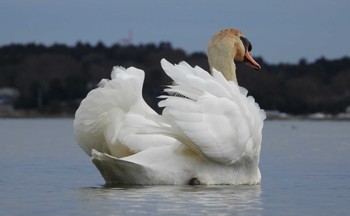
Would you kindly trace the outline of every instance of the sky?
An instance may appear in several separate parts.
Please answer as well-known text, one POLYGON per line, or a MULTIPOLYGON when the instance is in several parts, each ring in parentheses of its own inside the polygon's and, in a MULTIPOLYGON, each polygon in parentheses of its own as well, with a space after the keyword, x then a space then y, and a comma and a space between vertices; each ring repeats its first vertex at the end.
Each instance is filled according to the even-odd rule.
POLYGON ((175 48, 181 48, 190 53, 198 51, 206 51, 208 41, 218 30, 226 28, 237 28, 241 30, 253 45, 252 55, 261 57, 269 63, 296 63, 302 58, 310 62, 321 57, 333 59, 350 56, 350 0, 295 0, 291 1, 281 0, 214 0, 130 0, 126 1, 110 0, 0 0, 0 46, 12 43, 27 43, 31 42, 49 45, 56 43, 63 43, 69 45, 74 45, 79 41, 94 44, 101 40, 106 46, 119 42, 131 31, 133 36, 133 44, 159 43, 161 41, 170 41, 175 48))

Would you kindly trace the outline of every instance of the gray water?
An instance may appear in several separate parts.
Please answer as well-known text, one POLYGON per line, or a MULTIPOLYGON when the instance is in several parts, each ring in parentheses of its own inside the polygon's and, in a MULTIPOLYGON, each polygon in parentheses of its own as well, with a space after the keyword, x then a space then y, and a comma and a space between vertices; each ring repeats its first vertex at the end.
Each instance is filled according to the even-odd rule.
POLYGON ((104 181, 97 170, 76 143, 72 133, 72 119, 0 119, 0 215, 349 215, 350 205, 350 122, 324 121, 266 121, 263 133, 263 140, 260 165, 263 177, 261 185, 249 186, 134 186, 109 188, 104 186, 104 181))

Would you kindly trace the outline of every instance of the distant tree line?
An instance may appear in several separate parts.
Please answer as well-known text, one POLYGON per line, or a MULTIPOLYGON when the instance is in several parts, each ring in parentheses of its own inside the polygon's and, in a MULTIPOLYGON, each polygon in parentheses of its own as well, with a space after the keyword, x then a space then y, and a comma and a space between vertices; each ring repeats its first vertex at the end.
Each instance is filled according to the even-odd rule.
MULTIPOLYGON (((15 109, 36 110, 40 112, 53 114, 62 113, 74 113, 80 102, 90 90, 94 88, 102 78, 109 78, 113 66, 118 65, 126 67, 134 66, 144 70, 146 74, 144 89, 144 98, 152 107, 159 111, 157 107, 158 100, 156 97, 160 95, 164 86, 172 82, 160 67, 160 58, 165 58, 174 64, 184 60, 193 66, 197 64, 208 71, 208 66, 206 54, 201 52, 189 54, 180 49, 174 49, 168 41, 157 44, 133 45, 124 46, 117 44, 110 46, 106 46, 101 42, 95 45, 78 42, 74 47, 61 44, 56 44, 49 46, 34 44, 19 45, 15 44, 0 47, 0 88, 8 87, 18 89, 20 96, 15 100, 15 109)), ((310 63, 303 59, 297 64, 269 64, 259 57, 255 59, 262 65, 262 70, 258 72, 252 70, 240 64, 237 66, 239 84, 247 88, 263 109, 274 110, 294 114, 304 114, 317 112, 334 113, 344 112, 350 104, 350 58, 346 57, 336 60, 329 60, 322 58, 310 63)))

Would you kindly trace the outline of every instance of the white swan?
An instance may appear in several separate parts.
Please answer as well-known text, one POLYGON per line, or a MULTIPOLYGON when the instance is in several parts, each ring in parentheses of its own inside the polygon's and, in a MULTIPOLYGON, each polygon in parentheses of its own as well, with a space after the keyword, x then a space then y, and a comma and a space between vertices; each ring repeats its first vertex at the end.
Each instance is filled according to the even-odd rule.
POLYGON ((256 70, 261 68, 250 55, 251 45, 239 30, 231 29, 219 31, 212 39, 208 47, 208 57, 212 75, 208 73, 199 67, 192 67, 183 62, 175 66, 163 59, 161 64, 166 74, 174 80, 174 84, 164 90, 168 93, 158 105, 164 108, 162 115, 158 115, 144 101, 141 94, 144 77, 144 71, 131 67, 127 69, 114 66, 110 80, 102 80, 98 89, 92 90, 82 102, 76 113, 74 124, 74 130, 77 141, 82 148, 92 159, 107 183, 122 184, 256 184, 260 182, 261 176, 258 166, 261 146, 263 122, 265 115, 245 89, 238 86, 236 77, 234 60, 245 62, 256 70))

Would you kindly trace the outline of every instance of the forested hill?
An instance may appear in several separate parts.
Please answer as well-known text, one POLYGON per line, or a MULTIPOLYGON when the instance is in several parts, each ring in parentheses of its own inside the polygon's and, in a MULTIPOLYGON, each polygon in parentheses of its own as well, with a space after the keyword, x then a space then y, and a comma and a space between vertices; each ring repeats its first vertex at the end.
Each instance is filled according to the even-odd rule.
MULTIPOLYGON (((124 46, 116 44, 107 48, 102 42, 94 45, 79 43, 72 47, 60 44, 56 44, 49 47, 35 44, 17 45, 4 46, 0 48, 0 106, 10 102, 16 109, 25 110, 36 110, 43 113, 55 114, 63 112, 73 114, 81 101, 91 89, 95 88, 98 82, 103 78, 109 78, 113 66, 118 65, 126 67, 133 66, 143 69, 146 73, 146 78, 144 88, 144 99, 155 109, 159 100, 155 98, 160 95, 165 85, 171 82, 163 72, 160 66, 160 59, 165 58, 174 64, 184 60, 193 66, 198 65, 207 70, 208 66, 206 53, 198 53, 186 54, 182 49, 173 49, 170 43, 163 42, 159 44, 134 45, 124 46), (5 89, 17 89, 19 93, 12 97, 1 93, 5 89)), ((249 90, 249 94, 253 95, 262 108, 269 110, 276 110, 293 114, 303 114, 319 112, 332 113, 344 112, 350 105, 350 58, 346 57, 336 60, 329 60, 322 58, 310 63, 302 60, 297 64, 269 64, 257 56, 256 60, 261 64, 262 70, 258 72, 252 70, 238 63, 238 79, 240 84, 249 90)))

